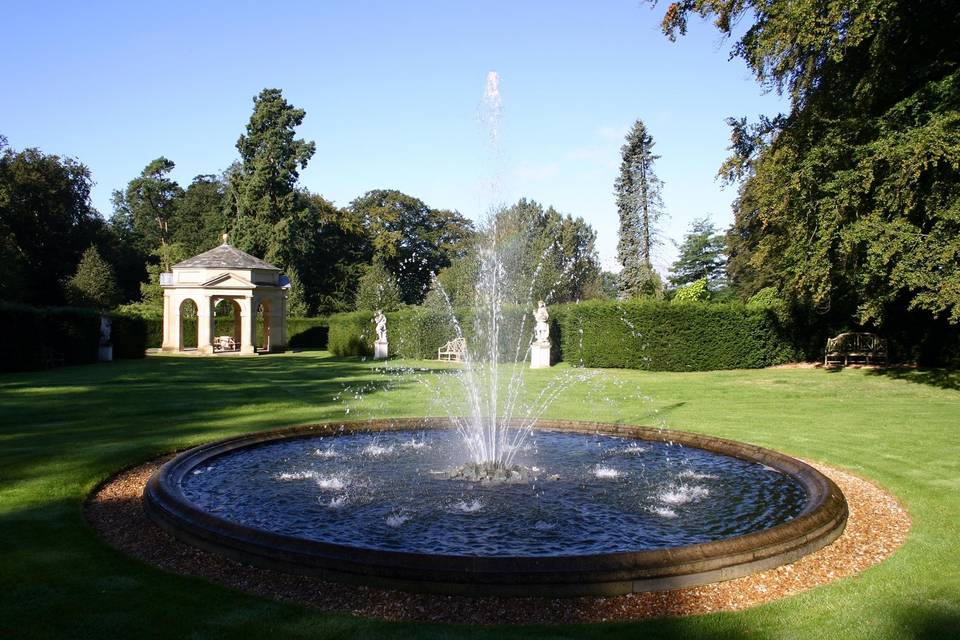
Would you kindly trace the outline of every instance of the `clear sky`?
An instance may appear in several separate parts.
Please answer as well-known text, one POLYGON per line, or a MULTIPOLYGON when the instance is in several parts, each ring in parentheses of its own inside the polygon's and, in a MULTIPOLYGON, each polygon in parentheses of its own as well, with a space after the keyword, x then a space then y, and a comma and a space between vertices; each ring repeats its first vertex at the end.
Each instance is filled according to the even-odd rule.
POLYGON ((689 35, 671 44, 658 29, 665 2, 653 9, 637 0, 523 2, 397 1, 347 0, 319 2, 10 2, 2 8, 6 54, 0 60, 0 131, 15 149, 31 147, 81 160, 93 171, 93 205, 109 217, 111 191, 122 188, 151 160, 163 154, 177 164, 173 176, 185 187, 197 173, 219 173, 238 157, 234 146, 252 111, 252 97, 265 87, 279 87, 290 102, 308 113, 298 134, 317 143, 317 153, 301 176, 302 184, 341 205, 373 188, 396 188, 439 208, 452 208, 477 219, 497 200, 509 203, 525 196, 585 218, 598 232, 598 249, 606 268, 615 268, 617 217, 612 193, 624 134, 636 118, 642 118, 656 141, 657 171, 664 184, 666 242, 655 265, 664 272, 677 253, 668 239, 679 240, 691 220, 708 214, 720 227, 729 225, 734 188, 723 189, 714 178, 730 139, 725 117, 784 111, 784 100, 760 89, 741 60, 728 61, 729 44, 709 24, 693 23, 689 35), (494 69, 500 76, 503 110, 499 160, 493 161, 478 117, 487 73, 494 69), (499 195, 485 188, 495 174, 501 176, 499 195))

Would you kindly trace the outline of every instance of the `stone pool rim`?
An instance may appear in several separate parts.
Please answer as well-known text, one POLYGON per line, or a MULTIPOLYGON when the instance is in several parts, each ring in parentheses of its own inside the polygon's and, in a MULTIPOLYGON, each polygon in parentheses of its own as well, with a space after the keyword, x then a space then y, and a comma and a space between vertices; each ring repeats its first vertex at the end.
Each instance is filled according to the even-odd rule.
POLYGON ((184 496, 180 482, 191 470, 227 452, 275 441, 358 432, 450 428, 450 418, 399 418, 361 421, 341 421, 290 427, 229 438, 194 447, 169 460, 151 477, 144 490, 144 508, 149 518, 174 536, 193 545, 255 566, 328 579, 405 590, 461 595, 546 596, 609 595, 682 588, 735 578, 786 564, 832 543, 843 531, 848 515, 846 500, 835 483, 809 465, 776 451, 740 442, 700 434, 624 424, 560 420, 539 420, 535 430, 607 435, 684 445, 767 465, 794 478, 809 496, 804 509, 793 520, 756 532, 710 542, 652 550, 583 555, 545 556, 481 556, 439 555, 365 548, 305 539, 262 530, 232 522, 199 509, 184 496))

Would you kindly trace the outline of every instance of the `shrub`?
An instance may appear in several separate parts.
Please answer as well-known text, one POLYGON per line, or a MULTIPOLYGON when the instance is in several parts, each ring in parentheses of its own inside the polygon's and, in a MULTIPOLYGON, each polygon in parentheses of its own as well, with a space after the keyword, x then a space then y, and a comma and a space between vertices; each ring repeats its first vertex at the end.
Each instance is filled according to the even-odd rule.
POLYGON ((701 302, 709 301, 710 293, 707 287, 707 278, 702 278, 691 283, 676 290, 672 299, 672 303, 701 302))
POLYGON ((565 361, 584 366, 628 368, 668 371, 703 370, 762 367, 790 361, 797 357, 797 352, 784 336, 775 314, 765 309, 750 309, 740 304, 675 304, 646 300, 628 302, 592 301, 567 306, 563 313, 562 328, 562 351, 565 361))

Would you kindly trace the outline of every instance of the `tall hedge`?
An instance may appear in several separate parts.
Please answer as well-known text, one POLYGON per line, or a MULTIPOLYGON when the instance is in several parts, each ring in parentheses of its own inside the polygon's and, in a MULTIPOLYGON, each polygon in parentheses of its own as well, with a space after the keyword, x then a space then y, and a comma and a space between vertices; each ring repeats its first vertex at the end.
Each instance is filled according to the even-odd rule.
MULTIPOLYGON (((447 342, 457 337, 457 330, 449 311, 442 311, 426 307, 411 307, 386 314, 387 320, 390 355, 413 359, 436 359, 438 350, 447 342)), ((372 356, 375 329, 370 311, 334 314, 329 320, 329 349, 334 355, 343 356, 355 355, 372 356)), ((520 345, 520 358, 524 358, 526 348, 532 338, 534 321, 531 316, 532 311, 516 305, 509 305, 502 308, 497 354, 501 361, 512 362, 517 355, 517 345, 520 345), (528 314, 526 323, 520 322, 524 313, 528 314)), ((477 327, 477 313, 472 309, 457 309, 454 314, 468 345, 478 345, 477 330, 486 331, 485 326, 477 327)), ((560 330, 557 319, 561 308, 557 306, 556 311, 551 310, 552 334, 558 337, 560 330)), ((555 339, 554 361, 560 360, 559 340, 555 339)))
POLYGON ((593 301, 567 306, 562 323, 562 357, 572 364, 593 367, 629 368, 662 371, 692 371, 763 367, 795 360, 799 356, 780 325, 775 313, 768 309, 750 309, 740 303, 716 304, 693 302, 678 304, 641 300, 627 302, 593 301))
MULTIPOLYGON (((13 304, 0 304, 0 330, 6 336, 16 338, 0 341, 0 371, 15 371, 36 370, 55 364, 74 365, 98 362, 100 339, 100 313, 91 309, 67 307, 48 307, 44 308, 13 304)), ((112 340, 115 358, 143 358, 146 346, 146 324, 142 319, 123 316, 112 316, 112 340)))

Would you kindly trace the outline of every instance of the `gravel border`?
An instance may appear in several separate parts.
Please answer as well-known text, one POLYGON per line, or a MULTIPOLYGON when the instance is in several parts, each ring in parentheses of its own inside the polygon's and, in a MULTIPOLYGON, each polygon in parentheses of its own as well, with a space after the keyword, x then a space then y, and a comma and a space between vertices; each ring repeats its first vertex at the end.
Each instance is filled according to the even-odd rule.
POLYGON ((183 575, 195 576, 255 595, 301 604, 318 610, 396 621, 445 622, 467 624, 525 624, 618 621, 740 610, 793 595, 856 574, 889 558, 905 540, 912 524, 906 510, 893 495, 873 483, 836 468, 806 461, 835 482, 845 495, 850 513, 845 531, 834 543, 793 563, 729 581, 673 591, 640 593, 609 597, 537 598, 469 597, 411 593, 329 582, 314 577, 293 575, 246 565, 183 543, 153 524, 143 511, 143 489, 153 472, 173 456, 169 455, 123 471, 98 486, 88 498, 84 511, 89 523, 111 546, 148 564, 183 575))

